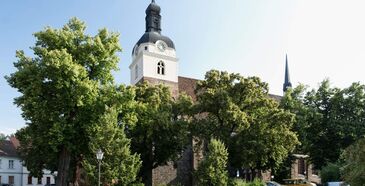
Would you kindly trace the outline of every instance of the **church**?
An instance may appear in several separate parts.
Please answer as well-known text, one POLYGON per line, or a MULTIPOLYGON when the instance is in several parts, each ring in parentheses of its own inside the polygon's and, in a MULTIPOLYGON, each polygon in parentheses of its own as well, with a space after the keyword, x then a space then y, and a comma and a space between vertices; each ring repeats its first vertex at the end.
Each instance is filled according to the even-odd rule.
MULTIPOLYGON (((194 91, 197 79, 179 76, 178 71, 179 62, 175 48, 175 43, 168 37, 161 34, 161 9, 154 0, 152 0, 145 12, 146 29, 145 32, 135 45, 132 52, 132 62, 129 66, 130 72, 130 83, 133 85, 143 82, 147 82, 150 84, 163 84, 169 87, 173 97, 176 97, 183 92, 192 97, 195 102, 196 98, 194 91)), ((175 184, 179 183, 183 185, 192 185, 193 182, 191 173, 196 169, 201 158, 200 153, 194 153, 191 149, 187 149, 184 153, 183 157, 177 162, 172 162, 165 166, 162 166, 155 169, 150 173, 152 179, 150 185, 169 184, 175 184)), ((284 92, 292 85, 289 77, 288 60, 286 56, 285 75, 283 87, 284 92)), ((271 95, 275 100, 280 100, 281 96, 275 95, 271 95)), ((266 178, 270 180, 270 175, 266 178)))
MULTIPOLYGON (((189 84, 197 80, 190 78, 182 77, 178 75, 179 63, 174 42, 168 37, 161 34, 161 7, 153 0, 152 1, 145 11, 146 15, 145 19, 146 23, 146 28, 145 32, 135 45, 132 52, 132 62, 129 67, 130 69, 130 83, 134 85, 140 82, 148 81, 149 83, 156 84, 164 84, 170 87, 173 95, 177 95, 180 91, 185 91, 189 94, 189 90, 186 90, 194 87, 185 87, 189 84)), ((289 78, 288 61, 286 57, 285 81, 283 86, 283 91, 292 86, 289 78)))

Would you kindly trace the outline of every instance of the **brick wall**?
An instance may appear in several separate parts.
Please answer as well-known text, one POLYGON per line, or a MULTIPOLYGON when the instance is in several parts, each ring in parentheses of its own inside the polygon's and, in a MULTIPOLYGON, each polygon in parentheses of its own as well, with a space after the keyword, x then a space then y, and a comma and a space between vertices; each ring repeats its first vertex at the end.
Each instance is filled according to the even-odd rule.
POLYGON ((163 184, 171 184, 175 185, 178 184, 186 186, 188 186, 192 185, 192 151, 191 147, 188 147, 183 153, 181 158, 177 161, 175 162, 169 162, 168 165, 158 167, 153 170, 152 177, 153 182, 152 184, 153 186, 157 186, 163 184))
POLYGON ((141 82, 149 82, 147 83, 155 85, 162 84, 170 88, 171 94, 175 99, 179 94, 178 83, 169 81, 161 80, 147 77, 143 77, 141 80, 141 82))

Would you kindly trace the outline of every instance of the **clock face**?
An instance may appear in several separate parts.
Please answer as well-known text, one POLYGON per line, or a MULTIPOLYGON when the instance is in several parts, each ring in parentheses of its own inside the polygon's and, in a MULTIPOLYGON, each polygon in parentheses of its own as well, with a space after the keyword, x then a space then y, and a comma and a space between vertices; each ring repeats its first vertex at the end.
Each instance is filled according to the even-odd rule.
POLYGON ((157 48, 162 52, 164 52, 166 49, 166 45, 161 41, 159 41, 155 44, 157 44, 157 48))

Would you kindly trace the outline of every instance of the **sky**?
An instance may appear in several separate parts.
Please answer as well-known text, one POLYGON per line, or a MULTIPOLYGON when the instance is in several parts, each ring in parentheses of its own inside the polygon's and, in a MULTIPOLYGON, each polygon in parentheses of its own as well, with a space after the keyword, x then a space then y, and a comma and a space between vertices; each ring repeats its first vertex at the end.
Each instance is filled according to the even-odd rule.
MULTIPOLYGON (((344 88, 349 86, 353 82, 359 82, 364 83, 365 41, 365 1, 361 0, 208 0, 155 0, 162 8, 162 34, 168 36, 174 41, 179 61, 179 75, 192 78, 203 79, 206 71, 213 69, 238 73, 244 76, 257 76, 268 83, 272 94, 282 95, 282 89, 284 78, 285 55, 288 55, 291 80, 294 87, 300 83, 305 84, 315 89, 322 80, 329 78, 333 86, 344 88)), ((60 29, 71 17, 77 17, 87 23, 87 33, 93 35, 101 28, 107 27, 109 31, 120 33, 120 42, 124 52, 119 54, 121 59, 119 65, 120 71, 114 72, 116 83, 129 84, 129 71, 128 67, 131 62, 131 52, 135 44, 145 31, 145 12, 150 0, 34 0, 1 0, 0 15, 0 133, 11 134, 26 125, 21 116, 21 110, 13 104, 13 99, 20 95, 15 89, 11 88, 3 77, 16 71, 12 64, 16 61, 15 50, 24 50, 28 56, 33 56, 33 52, 29 48, 34 45, 35 40, 32 34, 43 29, 47 26, 60 29)))

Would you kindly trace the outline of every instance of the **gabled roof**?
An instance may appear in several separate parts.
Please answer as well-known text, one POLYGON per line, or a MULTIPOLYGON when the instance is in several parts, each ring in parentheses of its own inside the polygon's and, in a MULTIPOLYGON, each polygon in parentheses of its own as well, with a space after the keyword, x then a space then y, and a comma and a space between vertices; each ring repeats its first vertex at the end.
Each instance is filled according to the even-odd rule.
POLYGON ((13 157, 19 157, 18 153, 17 155, 17 150, 16 150, 19 145, 19 141, 14 137, 10 137, 10 138, 3 141, 0 141, 0 156, 13 157))
POLYGON ((280 102, 283 97, 279 95, 271 94, 269 94, 269 97, 280 103, 280 102))
POLYGON ((196 100, 196 95, 195 93, 196 83, 200 80, 191 78, 179 76, 178 79, 178 88, 180 93, 184 93, 188 95, 192 98, 195 103, 196 100))

